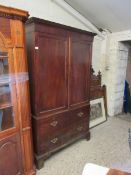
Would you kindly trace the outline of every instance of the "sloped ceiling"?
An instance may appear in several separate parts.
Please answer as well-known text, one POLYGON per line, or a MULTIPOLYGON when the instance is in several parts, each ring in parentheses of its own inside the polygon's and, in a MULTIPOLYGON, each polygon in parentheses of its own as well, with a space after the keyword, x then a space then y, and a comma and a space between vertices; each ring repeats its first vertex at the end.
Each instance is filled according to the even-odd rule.
POLYGON ((125 30, 131 30, 131 0, 65 0, 65 2, 66 2, 79 12, 91 22, 96 26, 99 28, 111 30, 109 31, 113 32, 117 32, 125 30))

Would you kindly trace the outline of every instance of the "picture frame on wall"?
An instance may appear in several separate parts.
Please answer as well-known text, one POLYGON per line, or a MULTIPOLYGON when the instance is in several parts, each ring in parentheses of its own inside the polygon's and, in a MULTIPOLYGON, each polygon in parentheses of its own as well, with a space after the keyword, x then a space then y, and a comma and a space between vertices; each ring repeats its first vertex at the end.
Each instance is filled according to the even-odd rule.
POLYGON ((90 103, 90 120, 89 127, 91 128, 106 121, 107 119, 105 109, 104 102, 104 98, 98 98, 100 99, 91 100, 90 103))

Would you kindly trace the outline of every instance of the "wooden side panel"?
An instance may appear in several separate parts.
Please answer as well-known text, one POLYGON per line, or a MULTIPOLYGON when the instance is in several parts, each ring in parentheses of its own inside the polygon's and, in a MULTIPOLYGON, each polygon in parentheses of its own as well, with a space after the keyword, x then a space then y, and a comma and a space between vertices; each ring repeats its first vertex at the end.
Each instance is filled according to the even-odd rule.
POLYGON ((22 127, 24 128, 30 126, 30 120, 31 118, 30 113, 30 109, 29 92, 29 85, 28 83, 29 79, 27 69, 27 63, 25 59, 26 57, 25 53, 24 48, 20 47, 22 48, 18 47, 20 48, 15 48, 14 50, 14 54, 15 58, 16 58, 14 62, 15 66, 16 76, 18 89, 20 97, 21 114, 22 118, 22 127))
POLYGON ((13 34, 12 37, 13 45, 14 43, 15 47, 24 47, 24 30, 23 23, 21 21, 17 20, 11 20, 11 34, 13 34))
POLYGON ((33 165, 33 160, 34 160, 32 152, 32 142, 31 137, 32 139, 32 133, 30 128, 26 128, 28 129, 23 130, 23 141, 25 149, 23 150, 25 151, 24 154, 26 155, 25 158, 24 162, 25 170, 26 174, 29 175, 34 175, 35 173, 33 165))
POLYGON ((48 34, 42 35, 40 33, 39 40, 39 56, 36 61, 36 67, 38 74, 37 73, 36 78, 38 89, 38 100, 38 106, 39 112, 46 112, 60 109, 64 109, 67 105, 67 54, 67 39, 63 37, 59 37, 59 35, 46 35, 48 34))
POLYGON ((0 174, 3 175, 19 175, 17 174, 22 175, 23 173, 23 167, 21 153, 20 139, 18 135, 13 135, 15 136, 10 136, 10 137, 0 142, 0 174))
POLYGON ((18 97, 19 112, 20 128, 22 132, 21 133, 21 139, 23 156, 24 172, 24 174, 35 174, 35 172, 33 169, 32 149, 31 130, 30 122, 31 118, 30 106, 29 95, 28 75, 27 62, 25 51, 25 36, 24 25, 21 21, 15 20, 11 20, 11 28, 13 29, 11 32, 14 45, 14 50, 13 48, 14 54, 14 63, 15 67, 16 81, 18 97))
POLYGON ((81 36, 73 36, 72 34, 71 41, 71 48, 70 67, 70 84, 69 89, 70 87, 69 94, 69 104, 70 106, 77 105, 84 103, 89 102, 89 98, 90 84, 89 85, 90 79, 90 55, 91 47, 89 42, 83 39, 81 39, 81 36))
POLYGON ((36 76, 35 62, 36 58, 35 57, 35 49, 34 51, 35 45, 35 38, 34 33, 26 33, 26 41, 27 53, 28 57, 27 58, 28 62, 29 74, 29 78, 30 82, 29 80, 30 93, 30 97, 31 101, 30 99, 31 105, 31 111, 33 115, 36 115, 37 108, 36 105, 36 101, 37 95, 34 95, 37 93, 35 89, 36 89, 37 85, 37 82, 35 82, 35 76, 36 78, 35 74, 36 76))

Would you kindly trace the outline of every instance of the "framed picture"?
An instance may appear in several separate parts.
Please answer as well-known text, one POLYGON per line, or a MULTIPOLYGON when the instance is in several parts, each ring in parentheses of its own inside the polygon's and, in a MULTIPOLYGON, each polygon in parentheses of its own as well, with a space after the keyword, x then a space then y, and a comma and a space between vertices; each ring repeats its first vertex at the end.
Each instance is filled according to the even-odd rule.
POLYGON ((97 99, 90 101, 90 125, 89 123, 90 128, 95 126, 105 121, 106 121, 107 118, 106 117, 105 111, 104 100, 103 98, 98 98, 100 99, 97 99))

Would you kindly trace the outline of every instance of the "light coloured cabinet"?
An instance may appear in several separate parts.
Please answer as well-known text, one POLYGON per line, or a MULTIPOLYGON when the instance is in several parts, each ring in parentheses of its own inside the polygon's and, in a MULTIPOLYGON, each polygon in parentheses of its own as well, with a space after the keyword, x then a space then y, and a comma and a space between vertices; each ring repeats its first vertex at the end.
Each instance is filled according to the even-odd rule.
POLYGON ((31 123, 30 103, 29 99, 28 78, 28 74, 26 57, 25 46, 25 41, 24 24, 28 16, 28 12, 21 10, 0 6, 0 175, 35 175, 35 171, 33 165, 32 146, 31 123))

